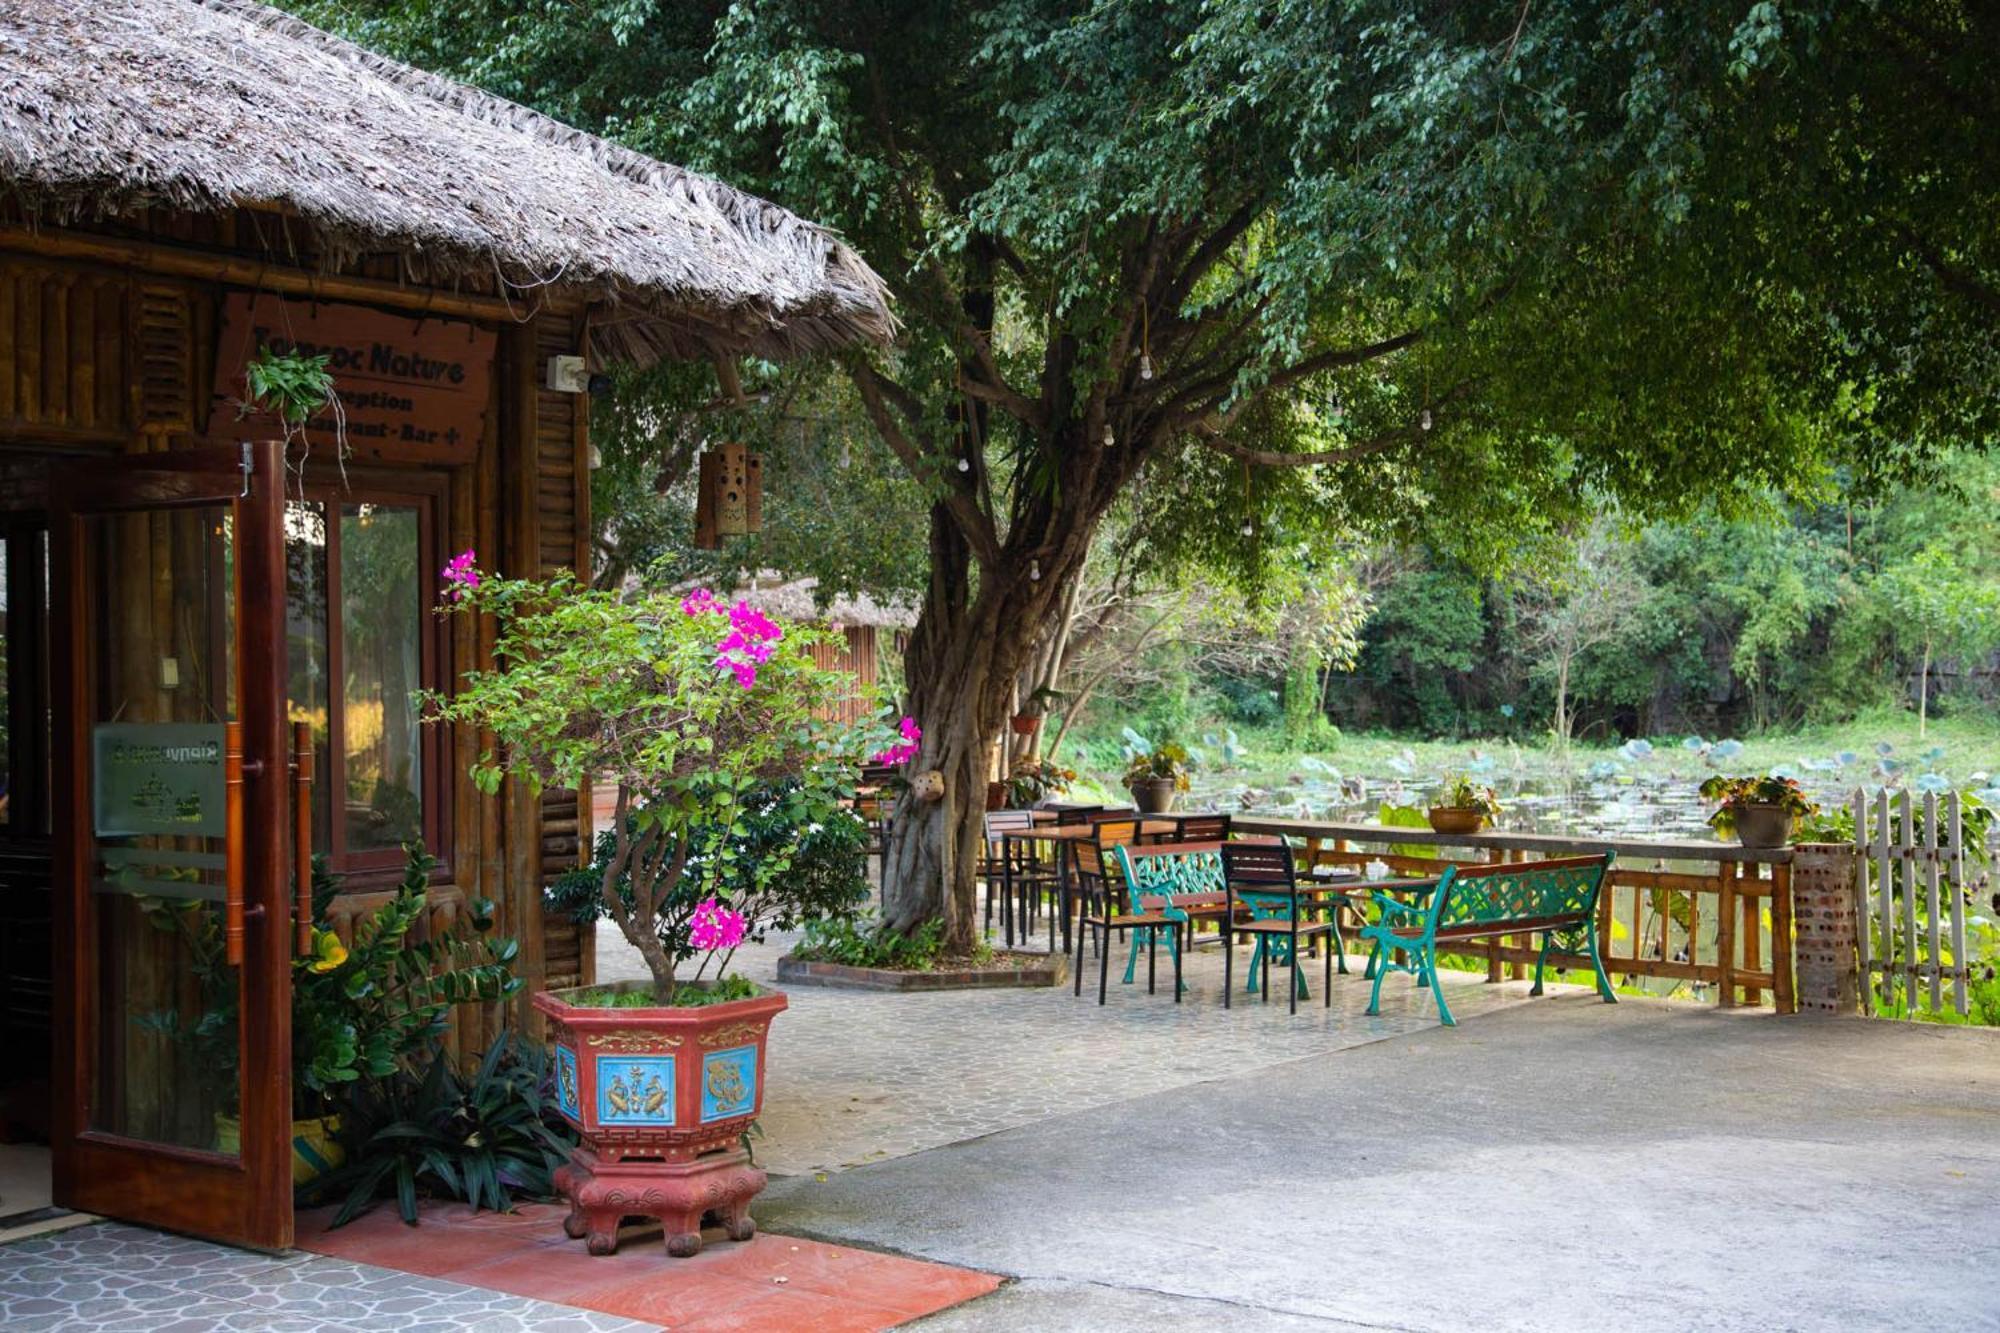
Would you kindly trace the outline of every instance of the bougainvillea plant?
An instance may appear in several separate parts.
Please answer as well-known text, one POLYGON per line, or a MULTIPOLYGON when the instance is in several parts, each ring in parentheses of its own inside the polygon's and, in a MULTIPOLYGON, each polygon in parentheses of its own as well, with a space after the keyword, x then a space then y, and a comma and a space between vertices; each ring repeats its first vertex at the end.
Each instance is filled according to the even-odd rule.
POLYGON ((857 686, 850 674, 817 663, 813 649, 832 641, 824 629, 779 623, 741 601, 732 606, 708 592, 623 594, 590 589, 566 573, 535 582, 480 572, 471 551, 446 565, 443 612, 496 618, 495 667, 466 674, 453 694, 428 697, 432 717, 491 733, 497 743, 473 765, 475 782, 490 794, 510 775, 537 789, 616 784, 615 847, 602 872, 602 906, 650 967, 656 1003, 675 1004, 684 960, 728 955, 759 922, 799 919, 811 906, 791 901, 789 869, 798 842, 814 824, 841 817, 861 757, 887 740, 878 723, 858 732, 828 721, 857 686), (746 822, 772 794, 792 807, 782 825, 799 831, 787 842, 765 847, 753 867, 736 864, 746 822))

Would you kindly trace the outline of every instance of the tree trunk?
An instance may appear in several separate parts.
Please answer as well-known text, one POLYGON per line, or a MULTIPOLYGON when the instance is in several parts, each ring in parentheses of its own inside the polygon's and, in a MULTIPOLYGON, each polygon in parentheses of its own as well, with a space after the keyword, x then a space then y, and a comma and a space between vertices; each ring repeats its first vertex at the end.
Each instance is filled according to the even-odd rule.
POLYGON ((996 744, 1006 722, 1009 692, 1028 654, 1041 620, 1033 611, 1042 591, 1023 569, 982 570, 975 596, 969 550, 949 514, 940 507, 932 510, 932 577, 905 661, 910 710, 923 730, 919 753, 907 768, 912 775, 934 769, 944 776, 943 800, 923 803, 906 792, 895 807, 883 864, 883 919, 890 928, 905 932, 931 919, 942 920, 947 948, 969 949, 977 936, 975 871, 981 851, 986 786, 996 744))
POLYGON ((935 769, 944 776, 944 799, 922 803, 906 792, 895 807, 883 860, 883 922, 903 932, 932 919, 942 920, 947 948, 969 949, 978 935, 976 869, 982 846, 986 783, 999 738, 1007 722, 1010 691, 1032 654, 1040 632, 1082 570, 1083 558, 1101 511, 1084 510, 1050 517, 1048 526, 1062 535, 1035 557, 1004 550, 995 567, 973 571, 969 548, 948 510, 934 506, 931 523, 931 578, 905 659, 910 710, 923 730, 919 753, 907 768, 912 775, 935 769))
POLYGON ((1929 669, 1931 658, 1931 642, 1926 640, 1921 660, 1919 686, 1919 736, 1921 740, 1927 736, 1927 710, 1929 669))

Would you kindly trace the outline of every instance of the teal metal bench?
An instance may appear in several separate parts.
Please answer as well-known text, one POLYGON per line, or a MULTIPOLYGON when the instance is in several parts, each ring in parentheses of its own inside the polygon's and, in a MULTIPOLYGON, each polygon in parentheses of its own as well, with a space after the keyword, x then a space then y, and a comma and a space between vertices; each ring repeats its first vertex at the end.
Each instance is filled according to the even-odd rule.
POLYGON ((1553 945, 1561 942, 1564 952, 1585 956, 1594 968, 1597 990, 1608 1004, 1616 1000, 1599 956, 1595 921, 1599 896, 1614 855, 1608 851, 1602 855, 1496 865, 1474 869, 1447 868, 1424 902, 1411 904, 1377 892, 1378 920, 1360 930, 1361 939, 1372 946, 1369 970, 1374 979, 1367 1014, 1377 1015, 1383 976, 1391 970, 1411 974, 1436 997, 1441 1023, 1455 1026, 1438 979, 1436 959, 1439 948, 1474 940, 1528 934, 1543 936, 1531 994, 1542 994, 1544 966, 1553 945))

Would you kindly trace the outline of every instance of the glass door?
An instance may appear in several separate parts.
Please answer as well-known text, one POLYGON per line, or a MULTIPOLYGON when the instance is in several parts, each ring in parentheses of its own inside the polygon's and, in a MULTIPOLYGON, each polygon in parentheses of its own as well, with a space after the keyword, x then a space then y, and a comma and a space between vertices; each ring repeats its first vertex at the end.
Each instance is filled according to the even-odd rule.
POLYGON ((279 446, 270 444, 115 457, 68 469, 51 481, 53 746, 62 780, 54 798, 57 868, 55 1198, 70 1207, 257 1246, 283 1247, 292 1241, 289 1056, 291 948, 285 710, 284 470, 279 446))

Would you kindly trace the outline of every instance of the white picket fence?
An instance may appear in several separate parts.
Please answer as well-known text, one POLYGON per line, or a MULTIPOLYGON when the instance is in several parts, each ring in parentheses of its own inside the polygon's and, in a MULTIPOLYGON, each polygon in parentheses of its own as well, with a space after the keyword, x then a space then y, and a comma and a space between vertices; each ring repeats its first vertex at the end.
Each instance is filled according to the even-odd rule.
POLYGON ((1858 940, 1862 973, 1870 996, 1893 1003, 1900 991, 1905 1011, 1941 1010, 1948 982, 1951 1004, 1960 1015, 1969 1013, 1966 923, 1968 896, 1986 891, 1994 851, 1989 842, 1982 862, 1966 845, 1960 798, 1956 792, 1924 794, 1920 800, 1906 789, 1893 792, 1883 789, 1871 796, 1857 789, 1850 800, 1861 866, 1857 878, 1858 940))

